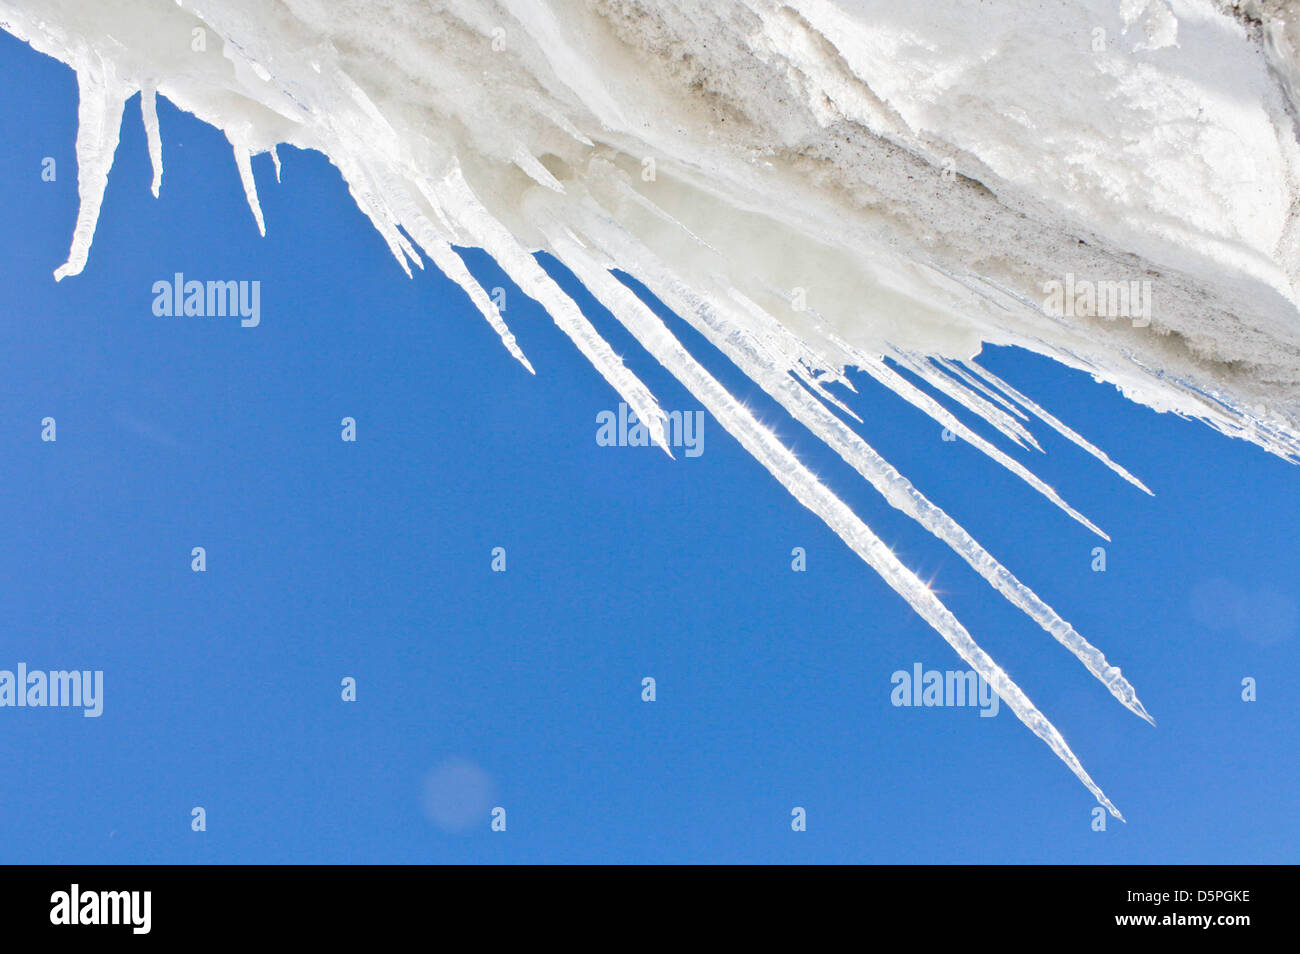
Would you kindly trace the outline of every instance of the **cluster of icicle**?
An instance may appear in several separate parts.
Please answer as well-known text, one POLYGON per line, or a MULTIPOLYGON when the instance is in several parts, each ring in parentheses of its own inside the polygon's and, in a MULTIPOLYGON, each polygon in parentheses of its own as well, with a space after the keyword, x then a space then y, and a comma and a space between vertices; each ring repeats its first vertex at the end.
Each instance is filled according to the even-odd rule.
MULTIPOLYGON (((909 371, 1022 447, 1041 449, 1025 425, 1036 417, 1142 491, 1146 486, 1065 424, 971 358, 980 340, 1019 343, 1106 376, 1078 345, 1086 333, 1076 325, 1055 334, 1030 302, 987 276, 957 271, 939 248, 929 260, 915 251, 928 240, 905 234, 897 214, 843 198, 781 192, 820 171, 831 179, 898 162, 898 201, 925 205, 909 173, 936 158, 905 156, 870 132, 871 112, 889 109, 842 80, 829 36, 807 25, 814 16, 846 30, 830 3, 626 3, 619 21, 613 3, 518 0, 333 5, 327 0, 124 0, 101 3, 0 1, 0 26, 76 69, 80 101, 76 149, 81 203, 69 257, 55 278, 79 274, 87 260, 127 100, 139 92, 157 196, 163 169, 157 95, 225 131, 258 229, 265 232, 251 157, 269 151, 279 179, 278 143, 319 150, 339 168, 354 198, 408 275, 427 258, 463 290, 515 360, 535 372, 493 301, 470 274, 457 247, 484 248, 522 291, 539 303, 670 454, 660 405, 534 256, 541 249, 556 257, 766 470, 821 519, 933 627, 1114 816, 1121 817, 1056 729, 939 599, 844 502, 706 369, 613 269, 628 273, 705 338, 899 510, 917 521, 1077 658, 1128 710, 1153 721, 1120 669, 873 449, 843 418, 858 418, 830 387, 853 388, 844 370, 855 366, 988 456, 1094 533, 1107 536, 1018 461, 966 425, 898 369, 909 371), (687 22, 714 51, 763 38, 772 56, 754 55, 754 89, 743 93, 677 50, 687 22), (763 112, 764 75, 782 75, 809 93, 799 115, 820 138, 778 130, 797 110, 763 112), (767 123, 772 147, 744 152, 727 119, 752 130, 767 123), (807 307, 790 309, 790 288, 807 274, 807 307), (699 72, 690 90, 668 95, 693 68, 699 72), (827 144, 868 151, 846 158, 827 144), (844 311, 866 289, 870 305, 844 311)), ((1204 408, 1215 399, 1205 386, 1179 391, 1164 381, 1164 405, 1291 455, 1297 445, 1285 430, 1243 426, 1204 408)), ((983 194, 966 182, 951 215, 979 217, 983 194)), ((729 61, 739 84, 749 60, 729 61)))

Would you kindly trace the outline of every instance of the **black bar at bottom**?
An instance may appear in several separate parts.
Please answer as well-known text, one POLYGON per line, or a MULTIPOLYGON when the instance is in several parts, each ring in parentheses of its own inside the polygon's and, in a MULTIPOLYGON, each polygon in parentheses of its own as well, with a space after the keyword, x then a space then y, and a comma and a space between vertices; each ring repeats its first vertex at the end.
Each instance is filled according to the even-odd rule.
POLYGON ((490 941, 520 930, 540 942, 554 929, 576 939, 592 931, 613 942, 610 928, 630 938, 660 936, 660 943, 717 931, 737 934, 786 928, 816 936, 826 928, 846 926, 860 939, 921 931, 926 941, 995 935, 1005 942, 1098 936, 1185 939, 1197 934, 1229 943, 1261 930, 1277 936, 1295 913, 1294 867, 870 867, 823 872, 805 868, 776 872, 732 869, 697 883, 692 870, 593 873, 577 866, 539 876, 534 871, 371 867, 102 867, 7 867, 0 913, 6 936, 87 942, 277 939, 372 940, 433 928, 429 940, 455 941, 441 931, 453 927, 469 929, 469 940, 490 941))

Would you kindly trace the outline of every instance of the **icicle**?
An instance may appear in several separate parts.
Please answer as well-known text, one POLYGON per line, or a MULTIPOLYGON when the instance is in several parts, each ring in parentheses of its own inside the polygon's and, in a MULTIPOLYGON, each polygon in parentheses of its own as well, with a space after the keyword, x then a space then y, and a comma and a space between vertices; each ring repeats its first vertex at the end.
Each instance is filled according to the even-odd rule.
POLYGON ((582 314, 580 309, 544 271, 532 256, 519 246, 507 229, 480 204, 459 170, 456 166, 434 189, 445 197, 441 204, 454 213, 457 219, 491 255, 523 292, 539 302, 602 376, 624 399, 642 424, 647 427, 654 442, 672 457, 664 428, 666 416, 651 392, 624 364, 582 314))
POLYGON ((534 181, 547 188, 560 193, 565 192, 564 187, 546 168, 541 162, 521 145, 513 152, 512 161, 534 181))
POLYGON ((278 185, 281 181, 281 165, 276 146, 272 145, 269 151, 272 159, 277 183, 278 185))
MULTIPOLYGON (((522 351, 492 298, 488 296, 470 272, 459 255, 439 232, 433 221, 417 207, 409 193, 398 186, 390 196, 407 230, 444 275, 463 289, 501 340, 511 355, 533 374, 535 370, 522 351)), ((421 179, 416 183, 418 192, 422 194, 440 222, 450 231, 449 225, 428 185, 421 179)))
POLYGON ((860 367, 883 385, 901 396, 959 437, 977 448, 1027 483, 1073 518, 1107 541, 1111 538, 1098 527, 1071 506, 1052 488, 1022 465, 973 432, 932 398, 901 377, 881 360, 864 354, 858 354, 860 367))
POLYGON ((450 245, 435 236, 430 235, 427 239, 421 239, 421 245, 434 263, 443 274, 462 288, 502 341, 510 354, 532 374, 536 373, 503 319, 495 303, 485 292, 469 271, 460 257, 450 245))
POLYGON ((534 90, 528 90, 525 94, 526 100, 538 113, 546 118, 567 135, 588 148, 594 147, 593 141, 584 134, 552 104, 546 100, 534 90))
POLYGON ((1063 436, 1099 460, 1119 476, 1153 497, 1153 492, 1141 481, 1113 460, 1107 455, 1037 404, 995 375, 974 362, 968 362, 966 366, 1003 391, 1063 436))
POLYGON ((1023 421, 1028 422, 1029 418, 1022 410, 1004 397, 967 372, 959 362, 943 357, 933 358, 943 369, 1023 421))
POLYGON ((228 135, 228 139, 231 143, 240 178, 246 198, 255 219, 260 234, 265 237, 266 232, 263 216, 257 194, 255 181, 252 173, 249 149, 228 135))
POLYGON ((76 149, 78 169, 79 212, 67 261, 54 272, 55 281, 81 273, 87 261, 120 135, 120 128, 125 101, 129 93, 112 75, 98 76, 87 63, 80 63, 76 68, 79 98, 76 149))
POLYGON ((336 163, 359 210, 366 215, 387 246, 390 252, 409 279, 413 276, 408 261, 419 262, 419 258, 402 235, 389 214, 385 210, 386 202, 374 188, 368 171, 362 164, 341 160, 336 163))
POLYGON ((1113 816, 1123 821, 1123 816, 1090 777, 1059 732, 1000 667, 980 647, 946 607, 832 491, 819 481, 792 453, 689 354, 662 321, 630 291, 604 269, 592 263, 588 254, 571 238, 553 229, 545 229, 558 257, 662 365, 678 379, 752 456, 780 481, 799 502, 815 513, 925 619, 988 684, 1027 727, 1042 739, 1113 816))
POLYGON ((162 149, 156 105, 156 89, 150 84, 141 90, 141 101, 142 119, 146 134, 148 150, 153 173, 151 188, 152 193, 155 198, 159 197, 163 170, 162 159, 162 149))
POLYGON ((1041 452, 1042 448, 1029 432, 1017 421, 937 368, 924 357, 910 354, 895 349, 895 354, 902 364, 975 415, 991 424, 1005 436, 1023 446, 1032 446, 1041 452))
POLYGON ((641 264, 637 276, 661 301, 688 322, 796 419, 820 438, 863 477, 895 508, 908 515, 945 543, 1003 595, 1076 656, 1126 708, 1155 725, 1132 686, 1104 655, 991 555, 972 536, 940 508, 932 503, 863 439, 797 385, 778 366, 765 359, 735 324, 724 321, 718 312, 671 274, 662 262, 604 215, 590 221, 590 228, 605 245, 614 244, 619 260, 634 260, 641 264))
POLYGON ((804 341, 794 334, 769 312, 732 285, 725 288, 726 297, 737 303, 750 318, 758 336, 766 341, 768 346, 784 357, 789 367, 822 396, 829 398, 823 384, 808 371, 812 368, 822 369, 822 376, 852 389, 851 383, 836 364, 825 356, 815 351, 804 341))
POLYGON ((846 404, 829 392, 820 379, 816 379, 800 366, 795 371, 799 378, 820 398, 838 409, 847 416, 860 423, 864 423, 862 418, 846 404))

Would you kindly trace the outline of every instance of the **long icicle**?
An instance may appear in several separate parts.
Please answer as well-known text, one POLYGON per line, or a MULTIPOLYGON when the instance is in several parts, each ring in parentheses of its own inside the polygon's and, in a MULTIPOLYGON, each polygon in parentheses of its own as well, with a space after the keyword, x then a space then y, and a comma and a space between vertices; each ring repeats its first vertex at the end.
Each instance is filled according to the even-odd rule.
POLYGON ((648 250, 606 216, 588 219, 596 240, 617 245, 621 254, 644 265, 637 275, 661 301, 688 322, 796 419, 820 438, 863 477, 894 507, 909 516, 946 544, 1008 600, 1024 612, 1080 660, 1124 706, 1154 726, 1154 722, 1132 686, 1098 648, 1094 646, 986 550, 948 514, 930 501, 864 440, 773 363, 765 353, 748 342, 707 303, 694 294, 648 250))
POLYGON ((245 197, 252 212, 260 234, 264 237, 266 233, 265 224, 257 193, 255 181, 251 167, 250 150, 244 143, 228 136, 232 148, 245 197))
POLYGON ((895 349, 895 354, 901 363, 947 396, 992 425, 1005 436, 1024 447, 1030 446, 1041 452, 1042 448, 1028 430, 1010 415, 930 362, 928 359, 895 349))
POLYGON ((622 361, 583 315, 577 305, 479 202, 457 167, 433 187, 441 202, 491 255, 522 291, 540 303, 558 326, 567 334, 593 366, 626 401, 649 432, 655 443, 672 457, 664 427, 666 416, 651 392, 622 361))
POLYGON ((1153 492, 1141 481, 1099 449, 1047 411, 996 375, 972 361, 965 363, 967 367, 1004 392, 1063 436, 1100 461, 1117 474, 1149 495, 1154 496, 1153 492))
POLYGON ((111 75, 97 75, 88 63, 82 63, 76 70, 79 97, 76 151, 78 166, 79 209, 68 259, 53 272, 56 281, 81 273, 86 264, 100 212, 109 174, 119 140, 123 110, 129 91, 111 75))
POLYGON ((1088 774, 1057 729, 1033 704, 1020 688, 979 646, 949 610, 917 576, 906 568, 872 530, 804 465, 685 350, 664 323, 625 286, 592 260, 576 241, 555 229, 543 227, 558 257, 662 365, 671 372, 740 443, 761 464, 803 505, 816 514, 925 619, 990 686, 1028 728, 1041 738, 1112 815, 1122 821, 1123 816, 1088 774))
POLYGON ((1066 502, 1057 492, 1029 470, 970 429, 931 397, 912 384, 878 358, 859 352, 855 355, 861 368, 883 385, 919 408, 968 443, 980 450, 1027 483, 1079 522, 1107 541, 1111 538, 1090 520, 1066 502))
POLYGON ((967 372, 959 362, 939 356, 935 356, 934 360, 939 366, 963 382, 999 405, 1023 421, 1028 422, 1029 418, 1022 409, 1013 404, 1003 395, 997 392, 967 372))

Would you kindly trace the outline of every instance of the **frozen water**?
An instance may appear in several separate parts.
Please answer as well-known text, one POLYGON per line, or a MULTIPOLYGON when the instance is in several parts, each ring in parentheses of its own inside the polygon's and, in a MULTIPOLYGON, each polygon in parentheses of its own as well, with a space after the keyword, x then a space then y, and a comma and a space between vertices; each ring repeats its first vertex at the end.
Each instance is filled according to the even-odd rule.
POLYGON ((975 362, 984 343, 1022 346, 1088 372, 1155 410, 1196 418, 1290 460, 1300 457, 1300 351, 1296 28, 1288 4, 1263 0, 948 0, 521 0, 0 0, 0 26, 76 70, 80 100, 77 150, 81 204, 68 258, 54 277, 76 276, 86 264, 127 98, 139 91, 157 195, 164 168, 155 97, 160 95, 226 133, 258 231, 266 232, 250 157, 284 143, 325 154, 406 273, 425 256, 464 291, 516 360, 533 370, 491 298, 468 271, 455 246, 481 247, 546 311, 669 452, 659 403, 533 257, 552 252, 799 502, 817 514, 963 657, 1114 815, 1116 811, 1048 720, 935 596, 829 488, 711 376, 611 269, 629 273, 703 335, 894 505, 933 533, 1074 655, 1132 712, 1151 719, 1121 671, 841 420, 855 413, 827 387, 858 367, 1012 472, 1089 529, 1105 534, 1016 459, 979 435, 894 368, 908 369, 999 431, 1020 451, 1038 451, 1028 424, 1032 415, 1144 491, 1142 482, 1037 403, 975 362), (1046 303, 1051 282, 1089 292, 1062 312, 1046 303))

